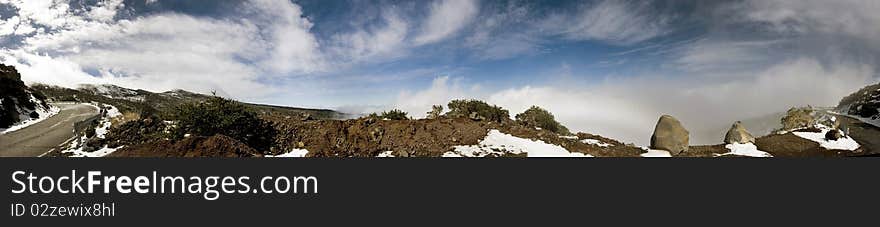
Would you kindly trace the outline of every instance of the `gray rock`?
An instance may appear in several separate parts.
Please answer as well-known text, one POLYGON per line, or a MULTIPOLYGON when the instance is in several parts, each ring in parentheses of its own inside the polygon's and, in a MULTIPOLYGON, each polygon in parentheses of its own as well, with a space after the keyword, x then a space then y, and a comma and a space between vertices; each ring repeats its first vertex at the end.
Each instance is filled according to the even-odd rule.
POLYGON ((835 141, 839 139, 844 137, 843 132, 842 134, 840 130, 838 130, 834 129, 836 130, 831 130, 826 133, 825 135, 825 139, 831 141, 835 141))
POLYGON ((670 152, 673 155, 688 151, 689 143, 689 133, 678 120, 671 116, 667 115, 664 115, 660 117, 651 139, 651 149, 665 150, 670 152))
POLYGON ((749 143, 755 143, 755 138, 743 127, 741 122, 737 120, 732 126, 726 134, 724 141, 724 143, 729 144, 738 143, 742 144, 749 143))

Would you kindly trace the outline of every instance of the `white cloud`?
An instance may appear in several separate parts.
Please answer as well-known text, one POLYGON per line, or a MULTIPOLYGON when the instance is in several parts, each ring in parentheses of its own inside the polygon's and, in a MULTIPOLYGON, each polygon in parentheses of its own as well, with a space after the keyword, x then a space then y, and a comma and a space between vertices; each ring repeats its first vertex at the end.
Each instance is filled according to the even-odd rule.
POLYGON ((324 65, 317 41, 310 31, 312 23, 303 17, 300 7, 286 0, 253 0, 242 5, 246 17, 233 19, 217 19, 170 13, 158 14, 126 20, 114 21, 113 17, 122 6, 122 1, 107 1, 88 8, 83 17, 74 15, 65 2, 49 3, 33 1, 15 2, 19 14, 27 24, 44 26, 51 25, 50 30, 25 37, 22 47, 16 50, 0 50, 4 56, 17 66, 37 73, 25 77, 28 81, 49 83, 71 87, 77 84, 100 82, 158 91, 180 88, 200 92, 218 91, 219 93, 247 99, 272 94, 277 88, 259 81, 270 76, 288 73, 305 73, 321 70, 324 65), (52 70, 36 68, 57 68, 70 71, 81 70, 61 75, 48 74, 52 70), (89 77, 86 71, 101 73, 89 77), (52 18, 62 18, 61 23, 52 18))
POLYGON ((477 0, 438 0, 431 5, 429 15, 421 26, 422 31, 414 40, 415 45, 421 45, 433 43, 441 41, 454 35, 460 30, 470 24, 479 12, 479 6, 477 0))
POLYGON ((745 2, 741 10, 745 12, 747 20, 766 22, 772 25, 777 31, 802 33, 807 32, 817 32, 833 34, 843 34, 868 40, 874 40, 874 44, 880 44, 876 37, 880 36, 880 21, 880 4, 873 0, 840 0, 836 1, 812 0, 789 1, 785 0, 752 0, 745 2))
POLYGON ((679 49, 678 58, 673 62, 680 68, 689 71, 711 72, 728 71, 741 71, 757 65, 771 63, 778 59, 782 58, 781 54, 776 51, 786 42, 782 40, 737 41, 723 40, 703 39, 684 46, 679 49))
POLYGON ((319 70, 324 67, 322 58, 318 49, 319 43, 310 30, 313 25, 309 20, 303 17, 301 6, 292 3, 288 0, 251 0, 248 5, 252 6, 262 23, 267 25, 270 37, 265 38, 268 42, 270 50, 270 57, 264 60, 263 64, 280 73, 296 72, 303 73, 313 72, 319 70))
POLYGON ((582 8, 580 12, 574 15, 554 15, 545 22, 545 28, 561 33, 564 37, 575 40, 598 40, 615 44, 626 45, 637 43, 668 33, 669 29, 668 23, 671 18, 667 15, 660 14, 651 6, 651 2, 640 2, 609 0, 604 0, 594 5, 582 8))
POLYGON ((405 91, 400 93, 393 107, 409 113, 410 116, 416 118, 424 118, 433 105, 441 105, 445 106, 448 102, 454 99, 472 98, 479 94, 478 87, 475 86, 468 88, 463 87, 459 82, 447 76, 443 76, 434 79, 431 85, 428 89, 416 92, 405 91))
MULTIPOLYGON (((765 116, 784 111, 793 106, 835 106, 842 97, 869 83, 874 82, 875 68, 866 64, 846 63, 824 66, 814 59, 804 58, 784 62, 762 70, 758 74, 738 75, 725 80, 701 80, 702 76, 690 75, 681 77, 651 76, 640 76, 628 78, 608 78, 603 82, 586 87, 564 86, 527 86, 502 90, 488 95, 466 89, 460 83, 450 83, 446 77, 437 78, 429 89, 418 92, 400 94, 396 106, 418 117, 430 109, 430 104, 440 104, 456 98, 478 98, 510 110, 512 116, 525 110, 532 105, 538 105, 552 112, 559 121, 573 130, 597 134, 627 142, 647 145, 657 119, 663 114, 670 114, 679 119, 691 133, 691 144, 718 144, 723 138, 723 134, 732 122, 765 116)), ((770 119, 774 124, 779 119, 770 119)))
POLYGON ((408 25, 406 21, 398 16, 397 12, 387 11, 382 14, 384 25, 372 28, 359 28, 352 32, 334 36, 332 43, 334 44, 330 51, 338 57, 336 60, 340 65, 344 62, 358 62, 376 60, 377 58, 385 60, 403 55, 406 48, 405 40, 408 32, 408 25))
POLYGON ((529 21, 529 13, 533 10, 526 6, 512 2, 505 7, 487 12, 476 20, 473 33, 465 39, 465 46, 473 50, 473 54, 477 59, 488 60, 494 60, 510 58, 536 52, 539 48, 539 44, 542 36, 546 35, 533 28, 529 21), (509 29, 512 28, 520 28, 522 27, 528 27, 520 29, 509 29))
POLYGON ((88 13, 89 18, 95 20, 105 22, 111 21, 116 15, 118 10, 124 7, 123 0, 108 0, 104 1, 98 2, 96 6, 92 7, 88 13))

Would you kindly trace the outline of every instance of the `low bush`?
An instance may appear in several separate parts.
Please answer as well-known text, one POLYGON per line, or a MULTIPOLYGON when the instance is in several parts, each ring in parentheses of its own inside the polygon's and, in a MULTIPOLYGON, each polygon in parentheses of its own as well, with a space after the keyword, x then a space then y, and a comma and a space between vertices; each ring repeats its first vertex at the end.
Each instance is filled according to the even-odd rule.
POLYGON ((482 118, 486 120, 500 122, 509 118, 509 111, 497 106, 488 104, 479 100, 452 100, 448 105, 449 111, 446 116, 454 118, 482 118))
POLYGON ((441 105, 433 105, 432 108, 433 109, 429 112, 427 112, 426 118, 429 119, 434 119, 439 118, 443 111, 443 106, 441 105))
POLYGON ((566 135, 571 134, 567 128, 555 120, 555 117, 548 111, 537 106, 533 106, 522 113, 516 115, 515 118, 518 123, 525 126, 530 127, 536 127, 551 131, 560 134, 566 135))
POLYGON ((174 110, 173 116, 176 121, 176 126, 172 133, 172 137, 176 139, 182 139, 186 134, 190 134, 194 136, 213 136, 219 134, 225 135, 242 142, 260 151, 268 151, 272 144, 277 133, 271 123, 263 120, 258 117, 257 113, 245 105, 236 101, 214 96, 202 102, 194 103, 188 103, 177 106, 174 110))
POLYGON ((398 109, 392 109, 394 110, 387 111, 383 111, 383 112, 379 114, 373 113, 367 116, 369 118, 385 119, 392 120, 408 120, 409 118, 407 117, 408 113, 398 109))

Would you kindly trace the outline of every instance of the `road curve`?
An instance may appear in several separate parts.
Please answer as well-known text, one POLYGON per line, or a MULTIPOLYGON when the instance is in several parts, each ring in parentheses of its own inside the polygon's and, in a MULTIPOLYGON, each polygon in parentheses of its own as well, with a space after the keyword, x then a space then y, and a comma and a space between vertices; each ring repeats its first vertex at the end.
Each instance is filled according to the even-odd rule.
POLYGON ((36 157, 44 154, 73 137, 74 135, 74 124, 99 114, 99 110, 93 106, 82 104, 54 104, 62 110, 56 115, 28 127, 2 135, 0 135, 0 157, 36 157))

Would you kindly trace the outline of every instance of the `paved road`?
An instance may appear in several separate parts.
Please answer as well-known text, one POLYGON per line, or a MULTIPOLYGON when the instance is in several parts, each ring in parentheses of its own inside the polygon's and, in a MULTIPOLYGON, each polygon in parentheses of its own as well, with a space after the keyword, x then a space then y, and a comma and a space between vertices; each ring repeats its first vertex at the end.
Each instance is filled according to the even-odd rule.
POLYGON ((845 125, 849 128, 850 136, 862 146, 867 153, 864 155, 875 156, 880 155, 880 128, 871 125, 850 117, 841 115, 836 115, 841 121, 845 125))
POLYGON ((54 104, 62 110, 56 115, 31 126, 9 133, 0 136, 0 157, 37 157, 47 152, 66 141, 74 136, 73 132, 75 123, 99 114, 97 109, 91 106, 82 104, 54 104))

